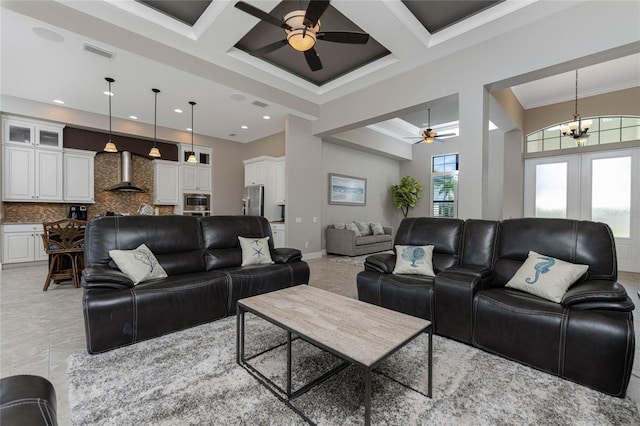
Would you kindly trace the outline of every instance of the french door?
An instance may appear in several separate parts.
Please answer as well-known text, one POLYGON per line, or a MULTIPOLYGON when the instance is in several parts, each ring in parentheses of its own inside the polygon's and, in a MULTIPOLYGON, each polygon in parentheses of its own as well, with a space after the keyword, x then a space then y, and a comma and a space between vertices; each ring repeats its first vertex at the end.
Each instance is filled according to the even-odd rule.
POLYGON ((525 160, 525 217, 551 217, 598 221, 607 223, 611 227, 615 239, 619 271, 640 272, 640 148, 529 159, 525 160))

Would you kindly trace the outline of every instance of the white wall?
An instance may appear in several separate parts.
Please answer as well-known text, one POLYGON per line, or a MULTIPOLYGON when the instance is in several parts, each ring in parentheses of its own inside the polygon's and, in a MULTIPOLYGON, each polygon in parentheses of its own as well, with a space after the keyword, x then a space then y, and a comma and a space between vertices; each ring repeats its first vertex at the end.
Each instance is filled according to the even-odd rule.
POLYGON ((323 182, 322 189, 322 239, 324 248, 324 229, 330 224, 356 221, 379 222, 385 226, 397 227, 402 217, 399 210, 393 204, 390 191, 390 186, 399 183, 400 175, 400 163, 396 160, 323 141, 322 148, 322 162, 323 166, 322 175, 323 182), (348 206, 332 205, 328 204, 329 182, 328 173, 335 173, 367 179, 366 206, 348 206))

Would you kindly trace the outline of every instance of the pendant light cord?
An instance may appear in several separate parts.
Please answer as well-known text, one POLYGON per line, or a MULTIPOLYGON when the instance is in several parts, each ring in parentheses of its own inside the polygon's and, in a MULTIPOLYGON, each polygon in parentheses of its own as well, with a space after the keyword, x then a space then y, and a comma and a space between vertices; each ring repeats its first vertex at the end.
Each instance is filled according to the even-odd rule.
POLYGON ((112 137, 112 122, 111 103, 111 99, 113 95, 111 89, 111 82, 112 81, 108 80, 108 88, 109 94, 108 92, 109 104, 109 141, 111 141, 112 137))
POLYGON ((192 101, 188 102, 190 103, 192 109, 191 126, 191 140, 192 150, 192 154, 195 155, 194 148, 194 132, 193 128, 194 124, 194 107, 196 104, 196 102, 192 101))
POLYGON ((577 105, 578 97, 578 71, 576 68, 575 87, 575 109, 574 116, 577 117, 578 115, 577 105))

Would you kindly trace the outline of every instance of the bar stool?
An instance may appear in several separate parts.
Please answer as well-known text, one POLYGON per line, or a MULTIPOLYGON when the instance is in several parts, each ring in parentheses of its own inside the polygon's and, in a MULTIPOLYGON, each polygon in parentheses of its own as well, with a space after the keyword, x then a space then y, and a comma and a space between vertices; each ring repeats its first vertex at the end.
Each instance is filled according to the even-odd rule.
POLYGON ((84 239, 84 232, 87 222, 75 219, 65 219, 53 222, 43 222, 44 233, 42 235, 45 252, 50 255, 49 264, 49 271, 44 285, 43 292, 47 290, 52 279, 57 284, 66 279, 71 279, 77 289, 80 287, 80 274, 83 267, 84 239), (71 268, 65 268, 64 261, 66 258, 70 263, 71 268))

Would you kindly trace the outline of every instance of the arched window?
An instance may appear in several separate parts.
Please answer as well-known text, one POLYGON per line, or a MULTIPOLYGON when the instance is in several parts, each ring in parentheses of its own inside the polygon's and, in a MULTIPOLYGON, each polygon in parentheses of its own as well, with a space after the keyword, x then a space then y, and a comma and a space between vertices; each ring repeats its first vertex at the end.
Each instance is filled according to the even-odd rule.
MULTIPOLYGON (((640 140, 640 117, 636 116, 601 116, 597 117, 583 118, 583 121, 587 120, 591 120, 592 124, 588 132, 589 138, 584 146, 594 146, 612 144, 629 141, 640 140)), ((543 129, 538 130, 527 135, 525 141, 525 153, 534 153, 566 149, 571 148, 577 148, 577 141, 569 136, 563 136, 561 132, 561 127, 569 123, 562 122, 543 129)))

